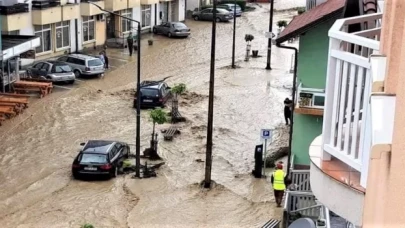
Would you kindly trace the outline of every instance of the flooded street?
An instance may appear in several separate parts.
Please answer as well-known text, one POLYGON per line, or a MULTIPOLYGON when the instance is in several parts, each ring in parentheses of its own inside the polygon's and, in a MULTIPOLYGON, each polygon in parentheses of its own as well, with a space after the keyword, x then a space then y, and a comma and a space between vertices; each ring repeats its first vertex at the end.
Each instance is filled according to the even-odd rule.
MULTIPOLYGON (((268 29, 268 4, 237 18, 237 47, 236 51, 238 70, 230 69, 232 40, 232 23, 218 23, 217 28, 217 38, 215 95, 212 179, 217 183, 211 191, 202 190, 198 183, 203 180, 205 163, 195 160, 205 160, 205 153, 211 31, 211 22, 189 21, 185 23, 191 28, 192 36, 187 39, 171 39, 161 36, 147 35, 156 41, 149 47, 145 38, 142 43, 142 80, 161 79, 170 75, 167 84, 186 83, 189 92, 179 98, 180 113, 187 118, 187 122, 178 124, 182 133, 171 142, 164 141, 161 133, 159 137, 159 154, 167 164, 158 169, 158 178, 144 179, 134 179, 127 175, 104 181, 78 181, 71 178, 71 164, 80 149, 80 143, 90 139, 114 139, 124 141, 131 144, 135 144, 136 115, 129 92, 136 85, 136 57, 131 58, 112 50, 109 56, 113 69, 103 79, 84 80, 67 89, 58 89, 51 95, 31 105, 24 114, 0 127, 0 190, 0 227, 38 228, 47 227, 77 227, 88 222, 97 227, 230 227, 258 227, 271 218, 279 218, 282 209, 275 207, 271 185, 268 180, 253 178, 251 174, 254 164, 254 146, 260 143, 259 134, 261 128, 277 128, 271 149, 287 145, 283 115, 283 99, 291 96, 292 74, 289 73, 292 52, 273 47, 272 60, 273 71, 265 71, 267 40, 262 33, 268 29), (243 61, 245 52, 244 34, 251 34, 255 36, 251 47, 265 57, 251 59, 248 63, 243 61)), ((152 128, 148 111, 142 111, 141 128, 141 151, 148 147, 152 128)), ((291 19, 296 12, 284 12, 275 16, 274 22, 291 19)), ((170 125, 157 125, 159 132, 170 125)))

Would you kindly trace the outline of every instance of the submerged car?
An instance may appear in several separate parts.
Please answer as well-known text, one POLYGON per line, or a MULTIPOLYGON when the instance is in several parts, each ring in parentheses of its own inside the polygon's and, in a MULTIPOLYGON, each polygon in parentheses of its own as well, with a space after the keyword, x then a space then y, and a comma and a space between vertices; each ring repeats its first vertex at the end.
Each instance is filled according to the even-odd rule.
POLYGON ((27 70, 28 74, 33 78, 40 78, 47 79, 53 82, 67 82, 71 84, 73 84, 74 83, 76 78, 70 66, 63 62, 57 61, 41 61, 36 63, 31 67, 30 66, 27 70))
POLYGON ((161 34, 165 35, 169 37, 188 37, 190 34, 190 30, 184 23, 178 22, 164 22, 160 25, 158 25, 153 27, 153 33, 156 34, 161 34))
POLYGON ((223 8, 227 10, 233 15, 235 13, 234 11, 236 10, 236 16, 238 16, 238 17, 242 15, 242 11, 241 7, 237 4, 227 3, 229 4, 223 4, 216 6, 219 8, 223 8))
POLYGON ((96 140, 90 140, 85 143, 80 143, 83 147, 79 153, 74 160, 72 166, 72 173, 73 177, 77 179, 83 176, 90 175, 102 175, 107 176, 111 178, 117 176, 119 167, 121 166, 124 159, 128 158, 130 151, 129 145, 123 142, 116 141, 96 140))
MULTIPOLYGON (((140 93, 141 91, 140 97, 141 95, 141 108, 143 108, 164 107, 165 104, 171 96, 171 89, 165 82, 161 81, 142 81, 141 84, 140 93)), ((133 107, 136 108, 137 106, 137 93, 136 93, 134 98, 133 107)))
MULTIPOLYGON (((211 21, 214 19, 213 12, 213 8, 206 8, 206 9, 199 11, 197 11, 193 12, 192 16, 194 20, 198 21, 199 20, 204 20, 211 21)), ((228 10, 220 8, 217 8, 216 12, 216 16, 215 20, 218 22, 226 22, 233 19, 233 14, 231 14, 228 10)))
POLYGON ((97 76, 102 75, 105 73, 105 69, 104 64, 101 59, 97 58, 97 57, 81 54, 69 54, 71 55, 59 57, 58 60, 64 62, 70 66, 71 66, 76 77, 77 78, 81 76, 97 76))

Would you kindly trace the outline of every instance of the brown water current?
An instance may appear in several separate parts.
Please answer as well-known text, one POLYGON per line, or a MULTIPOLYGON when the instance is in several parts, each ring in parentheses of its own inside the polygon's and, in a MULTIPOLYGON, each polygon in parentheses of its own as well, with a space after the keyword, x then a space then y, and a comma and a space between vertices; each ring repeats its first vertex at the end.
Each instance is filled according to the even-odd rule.
MULTIPOLYGON (((256 227, 271 218, 279 218, 282 209, 275 208, 271 185, 268 180, 253 178, 250 174, 254 164, 254 146, 260 142, 259 135, 260 129, 264 127, 278 128, 271 150, 287 144, 288 137, 282 114, 284 98, 291 95, 292 75, 288 73, 292 53, 274 47, 272 58, 273 71, 265 71, 266 57, 243 61, 245 48, 244 35, 249 32, 255 36, 252 46, 265 56, 267 41, 262 34, 267 28, 268 9, 264 6, 237 19, 237 64, 241 67, 235 70, 226 67, 231 63, 232 23, 218 23, 214 123, 214 138, 212 179, 217 183, 212 190, 202 190, 198 184, 204 178, 204 162, 196 162, 197 158, 205 161, 206 125, 207 117, 211 23, 187 21, 187 25, 192 29, 192 36, 187 39, 170 39, 160 36, 149 36, 156 41, 152 47, 143 42, 142 78, 161 79, 169 75, 168 84, 185 83, 189 93, 180 97, 180 111, 188 120, 178 125, 182 133, 171 142, 163 141, 162 135, 159 136, 159 153, 166 163, 159 169, 157 178, 136 180, 129 175, 101 181, 79 181, 72 179, 70 172, 71 163, 80 149, 79 143, 91 139, 116 139, 135 144, 136 114, 128 90, 135 87, 136 57, 130 58, 119 51, 110 50, 110 57, 113 68, 104 78, 79 81, 72 87, 58 89, 51 95, 32 104, 24 114, 0 127, 0 221, 1 227, 37 228, 48 227, 78 227, 87 222, 99 227, 256 227)), ((148 146, 152 127, 147 111, 141 111, 141 144, 142 150, 148 146)), ((295 12, 276 15, 275 21, 291 18, 295 12)), ((166 124, 157 126, 158 130, 166 128, 166 124)))

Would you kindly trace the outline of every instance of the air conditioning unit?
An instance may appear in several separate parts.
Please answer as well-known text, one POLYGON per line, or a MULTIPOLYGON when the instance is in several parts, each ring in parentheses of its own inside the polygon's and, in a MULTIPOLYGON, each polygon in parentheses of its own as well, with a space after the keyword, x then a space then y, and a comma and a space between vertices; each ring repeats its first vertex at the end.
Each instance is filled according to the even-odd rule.
POLYGON ((99 14, 96 16, 96 20, 99 21, 105 21, 106 19, 106 18, 105 14, 99 14))

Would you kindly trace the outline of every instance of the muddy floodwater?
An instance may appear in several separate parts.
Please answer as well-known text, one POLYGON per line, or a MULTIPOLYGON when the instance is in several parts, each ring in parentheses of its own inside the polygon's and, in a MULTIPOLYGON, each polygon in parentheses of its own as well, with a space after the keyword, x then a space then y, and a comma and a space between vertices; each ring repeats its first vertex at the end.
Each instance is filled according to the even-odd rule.
MULTIPOLYGON (((237 19, 237 70, 229 69, 232 41, 232 23, 218 23, 215 93, 213 162, 212 179, 217 183, 211 191, 201 189, 198 183, 204 179, 204 162, 197 162, 198 158, 205 162, 205 153, 211 31, 210 22, 186 21, 193 34, 187 39, 170 39, 160 36, 151 36, 155 41, 152 47, 143 42, 142 79, 160 79, 170 75, 167 84, 185 83, 188 88, 188 93, 180 97, 179 103, 180 111, 188 120, 178 125, 182 133, 171 142, 167 142, 159 135, 159 153, 166 164, 159 169, 157 178, 134 180, 131 175, 122 175, 114 179, 97 181, 78 181, 71 178, 70 165, 80 149, 80 143, 90 139, 113 139, 125 141, 131 144, 135 144, 136 114, 132 106, 130 91, 135 85, 136 57, 130 58, 120 51, 110 50, 110 60, 113 69, 102 79, 83 80, 68 88, 56 88, 53 94, 32 104, 24 114, 0 127, 1 140, 0 145, 0 227, 38 228, 79 227, 86 222, 98 227, 258 227, 271 218, 279 218, 282 209, 275 208, 271 185, 268 180, 252 178, 251 174, 254 164, 254 146, 260 143, 259 134, 261 127, 277 128, 271 149, 287 145, 283 115, 283 100, 291 94, 292 75, 288 73, 291 62, 291 52, 273 47, 272 71, 265 71, 266 57, 243 61, 245 48, 244 36, 247 32, 256 36, 251 46, 259 51, 259 55, 265 56, 267 41, 262 32, 267 30, 268 4, 237 19)), ((147 111, 142 111, 141 128, 142 151, 148 146, 152 127, 147 111)), ((275 16, 275 23, 281 19, 289 19, 297 12, 284 12, 275 16)), ((157 125, 159 131, 170 125, 157 125)))

